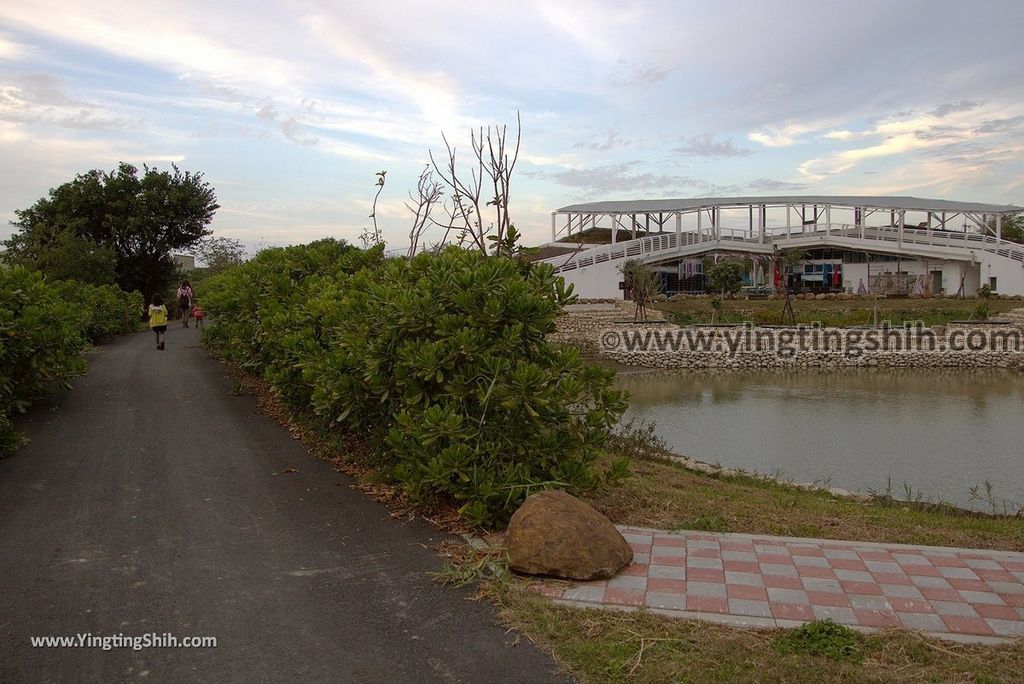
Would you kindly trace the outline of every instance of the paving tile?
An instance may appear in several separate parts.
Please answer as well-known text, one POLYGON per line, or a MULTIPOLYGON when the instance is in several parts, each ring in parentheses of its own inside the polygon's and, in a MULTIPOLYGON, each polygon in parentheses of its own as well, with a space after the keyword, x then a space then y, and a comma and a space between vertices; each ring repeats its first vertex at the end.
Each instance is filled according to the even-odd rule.
POLYGON ((900 627, 901 623, 896 614, 890 610, 878 610, 860 609, 854 608, 853 611, 859 623, 864 626, 881 628, 888 627, 900 627))
POLYGON ((843 593, 842 587, 838 580, 832 579, 810 578, 802 578, 802 584, 806 591, 812 591, 834 593, 843 593))
POLYGON ((622 534, 627 542, 640 544, 649 546, 652 542, 652 535, 627 532, 622 534))
POLYGON ((686 581, 679 579, 663 578, 649 577, 647 588, 648 592, 673 593, 686 594, 686 581))
POLYGON ((704 582, 710 582, 725 583, 725 573, 721 570, 694 567, 686 568, 687 572, 687 579, 704 582))
POLYGON ((530 589, 550 598, 562 598, 566 587, 540 582, 538 582, 530 585, 530 589))
POLYGON ((1013 582, 1017 581, 1012 572, 1004 570, 975 569, 974 571, 979 578, 987 582, 997 581, 998 582, 1013 582))
POLYGON ((835 577, 840 580, 844 580, 862 582, 868 582, 875 583, 875 579, 869 572, 860 570, 840 569, 835 569, 835 577))
POLYGON ((898 597, 888 597, 889 603, 896 612, 903 613, 935 613, 929 602, 917 599, 910 599, 898 597))
POLYGON ((847 595, 850 606, 855 609, 886 610, 892 610, 892 607, 886 597, 882 596, 852 594, 847 595))
POLYGON ((720 546, 718 541, 713 539, 708 540, 693 536, 688 539, 687 547, 690 549, 710 549, 719 550, 720 546))
POLYGON ((956 589, 974 591, 989 591, 989 587, 983 580, 969 580, 965 579, 949 578, 947 581, 950 586, 956 589))
POLYGON ((767 601, 740 599, 729 598, 728 601, 728 613, 733 614, 761 617, 772 617, 771 612, 767 601))
POLYGON ((768 600, 767 590, 763 587, 740 584, 730 584, 726 584, 727 597, 731 599, 738 599, 764 601, 768 600))
POLYGON ((821 547, 808 545, 809 546, 797 545, 788 545, 790 555, 795 556, 813 556, 824 557, 824 553, 821 547))
POLYGON ((930 601, 965 602, 959 591, 955 589, 947 589, 931 587, 923 587, 919 589, 922 596, 930 601))
POLYGON ((965 561, 955 556, 943 555, 926 555, 926 556, 934 566, 941 567, 958 567, 963 568, 968 567, 965 562, 965 561))
POLYGON ((970 604, 962 602, 936 601, 934 600, 929 603, 937 614, 944 616, 979 617, 979 615, 970 604))
MULTIPOLYGON (((842 549, 826 548, 824 551, 824 556, 832 561, 839 560, 852 560, 859 563, 859 557, 855 551, 851 549, 842 549)), ((836 567, 841 567, 839 566, 835 566, 835 563, 832 564, 836 567)))
POLYGON ((725 582, 729 584, 750 585, 748 586, 760 587, 764 586, 763 576, 759 573, 753 572, 733 572, 726 570, 725 575, 725 582))
POLYGON ((993 628, 984 620, 980 618, 953 616, 941 616, 942 621, 945 623, 950 632, 964 634, 991 635, 995 633, 993 628))
POLYGON ((874 573, 901 574, 905 574, 902 566, 894 562, 865 559, 864 563, 868 569, 874 573))
POLYGON ((799 576, 795 565, 790 564, 762 563, 760 565, 760 573, 768 575, 777 575, 797 578, 799 576))
POLYGON ((942 620, 939 616, 932 614, 908 612, 897 612, 897 616, 905 627, 912 629, 931 632, 946 632, 950 631, 946 624, 942 620))
POLYGON ((797 569, 798 575, 801 577, 818 578, 828 578, 830 579, 835 577, 834 571, 828 567, 806 566, 799 566, 798 564, 797 569))
POLYGON ((660 554, 655 550, 651 557, 651 564, 674 565, 682 567, 686 566, 686 556, 668 556, 660 554))
POLYGON ((1005 568, 1010 571, 1024 571, 1024 561, 1004 560, 999 563, 1005 568))
POLYGON ((878 584, 884 596, 888 596, 904 598, 919 599, 925 598, 921 590, 912 585, 904 585, 878 584))
POLYGON ((798 566, 814 566, 827 568, 831 567, 828 558, 823 557, 800 555, 794 555, 793 560, 794 564, 798 566))
POLYGON ((961 590, 960 593, 967 602, 974 604, 984 604, 1005 605, 1005 602, 1001 599, 999 595, 991 592, 985 592, 965 590, 961 590))
POLYGON ((605 601, 606 588, 602 582, 600 586, 582 585, 568 589, 563 594, 563 599, 570 600, 599 603, 605 601))
POLYGON ((746 541, 731 541, 723 540, 719 543, 724 555, 725 551, 738 552, 745 552, 754 553, 754 546, 752 542, 746 541))
POLYGON ((954 588, 953 582, 965 582, 968 580, 955 580, 951 581, 941 577, 919 576, 912 576, 911 581, 916 587, 954 588))
POLYGON ((634 551, 633 562, 638 564, 642 564, 646 565, 650 563, 650 553, 639 553, 634 551))
POLYGON ((1017 607, 1024 607, 1024 594, 1016 593, 1001 593, 999 595, 1007 605, 1017 607))
POLYGON ((727 599, 723 597, 695 596, 687 594, 687 610, 694 612, 719 613, 723 614, 728 612, 728 608, 727 599))
POLYGON ((661 535, 655 535, 653 539, 653 545, 660 547, 668 547, 683 548, 687 547, 687 540, 684 536, 661 535))
POLYGON ((852 609, 844 607, 827 606, 813 605, 812 610, 817 619, 822 620, 830 619, 837 623, 849 625, 854 625, 858 624, 858 618, 852 609))
POLYGON ((642 577, 646 577, 649 565, 634 562, 633 564, 619 571, 619 575, 628 575, 642 577))
POLYGON ((758 562, 739 561, 723 560, 724 570, 729 571, 751 573, 760 573, 758 562))
POLYGON ((763 580, 766 587, 780 588, 784 589, 803 590, 803 585, 799 577, 792 577, 767 574, 763 576, 763 580))
POLYGON ((687 554, 686 547, 661 545, 655 545, 652 549, 652 555, 656 556, 673 557, 685 557, 687 554))
POLYGON ((686 589, 688 597, 713 597, 726 598, 726 587, 724 583, 713 583, 694 581, 687 581, 687 585, 686 589))
POLYGON ((691 555, 687 559, 687 567, 692 568, 696 568, 715 569, 719 570, 723 569, 723 560, 715 558, 698 557, 691 555))
POLYGON ((883 562, 893 562, 891 554, 888 551, 880 549, 874 550, 876 549, 869 550, 865 549, 858 552, 859 557, 866 562, 868 561, 883 562))
POLYGON ((974 604, 973 609, 980 617, 987 618, 1015 621, 1014 620, 1020 621, 1024 620, 1020 614, 1020 610, 1011 606, 988 604, 974 604))
POLYGON ((737 561, 757 564, 757 555, 752 551, 746 552, 748 551, 725 550, 724 547, 721 555, 724 561, 737 561))
POLYGON ((760 564, 773 564, 793 566, 794 562, 793 557, 785 554, 771 553, 759 553, 756 554, 760 564))
POLYGON ((852 594, 882 596, 883 592, 878 584, 873 582, 860 582, 840 580, 840 585, 845 593, 852 594))
POLYGON ((607 585, 609 589, 614 588, 618 589, 639 590, 646 590, 647 580, 646 576, 641 577, 628 575, 622 575, 620 574, 608 580, 607 585))
POLYGON ((777 603, 773 602, 769 604, 773 618, 780 619, 806 621, 813 621, 815 616, 809 604, 783 603, 777 603))
POLYGON ((851 571, 867 571, 867 567, 864 562, 858 559, 838 558, 834 558, 830 560, 830 566, 837 570, 841 569, 851 571))
POLYGON ((971 569, 967 567, 958 567, 940 566, 937 569, 941 576, 949 578, 976 580, 980 577, 971 569))
POLYGON ((801 590, 789 589, 785 589, 769 587, 767 590, 769 600, 773 603, 803 605, 809 605, 810 601, 807 592, 801 590))
POLYGON ((893 560, 901 565, 917 565, 930 564, 922 554, 912 553, 893 553, 892 556, 893 560))
POLYGON ((998 593, 1003 594, 1009 593, 1024 594, 1024 584, 1014 582, 988 581, 987 583, 992 590, 998 593))
POLYGON ((1002 636, 1019 637, 1024 636, 1024 621, 1009 621, 1005 620, 988 618, 984 621, 996 635, 1002 636))
POLYGON ((605 593, 604 603, 616 605, 643 606, 645 601, 645 591, 641 590, 622 589, 609 587, 605 593))
POLYGON ((686 594, 686 580, 677 580, 673 578, 647 578, 647 592, 654 592, 686 594))
POLYGON ((840 593, 812 591, 808 590, 807 594, 812 606, 849 607, 849 598, 844 594, 840 593))
POLYGON ((925 565, 921 564, 917 565, 908 565, 901 566, 908 575, 913 576, 942 577, 939 569, 931 565, 925 565))
POLYGON ((964 558, 965 564, 971 568, 975 569, 998 570, 1003 570, 1002 566, 996 561, 992 559, 964 558))
POLYGON ((680 566, 653 564, 648 567, 647 578, 657 578, 686 579, 686 568, 680 566))
POLYGON ((908 575, 900 573, 871 572, 872 575, 878 583, 892 585, 902 585, 909 586, 914 585, 908 575))
POLYGON ((655 608, 683 610, 687 610, 687 605, 686 596, 676 593, 666 593, 651 591, 646 592, 645 604, 650 607, 655 608))

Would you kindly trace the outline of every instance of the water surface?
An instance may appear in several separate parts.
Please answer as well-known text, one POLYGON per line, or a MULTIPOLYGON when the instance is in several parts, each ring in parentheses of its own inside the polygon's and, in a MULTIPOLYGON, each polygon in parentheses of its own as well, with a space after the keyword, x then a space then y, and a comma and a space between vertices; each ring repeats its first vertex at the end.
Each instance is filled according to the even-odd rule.
POLYGON ((971 500, 970 488, 991 481, 995 498, 1014 504, 1024 504, 1024 374, 990 371, 855 371, 823 373, 801 372, 750 374, 686 374, 620 373, 618 384, 633 394, 628 415, 654 419, 658 433, 673 451, 703 461, 765 473, 777 473, 796 482, 828 481, 834 486, 860 492, 885 491, 890 484, 894 495, 902 496, 906 485, 925 498, 988 510, 989 504, 971 500))

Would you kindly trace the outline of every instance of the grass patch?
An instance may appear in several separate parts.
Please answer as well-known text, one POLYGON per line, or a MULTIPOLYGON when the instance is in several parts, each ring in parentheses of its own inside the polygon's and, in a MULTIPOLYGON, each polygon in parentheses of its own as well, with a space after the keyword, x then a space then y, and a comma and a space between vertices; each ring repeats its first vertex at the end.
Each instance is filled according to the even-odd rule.
MULTIPOLYGON (((879 322, 886 320, 895 325, 922 320, 928 326, 946 324, 952 320, 969 320, 979 300, 969 299, 964 300, 886 298, 877 301, 879 322)), ((874 300, 861 299, 857 300, 793 300, 793 309, 798 323, 807 324, 819 322, 828 327, 835 327, 870 324, 873 319, 874 300)), ((775 325, 782 323, 781 315, 784 304, 783 300, 725 300, 723 312, 718 318, 718 323, 740 323, 749 321, 756 324, 775 325)), ((690 299, 674 302, 664 302, 656 304, 657 309, 666 313, 670 320, 682 325, 710 323, 712 310, 709 300, 690 299)), ((1024 306, 1022 301, 992 299, 987 301, 990 317, 998 317, 1001 313, 1024 306)))
POLYGON ((1024 517, 994 516, 941 505, 919 505, 883 497, 867 502, 836 497, 826 492, 801 490, 787 484, 741 474, 725 476, 693 472, 679 464, 650 457, 638 457, 635 447, 631 452, 630 476, 614 486, 607 486, 588 497, 588 501, 616 523, 665 529, 697 529, 709 531, 839 539, 858 541, 968 547, 1024 551, 1024 517))
POLYGON ((624 613, 562 606, 551 603, 528 588, 523 580, 487 584, 486 593, 498 603, 503 621, 551 653, 566 671, 585 683, 632 682, 1019 682, 1024 668, 1024 641, 994 647, 943 642, 900 629, 866 636, 826 622, 791 631, 754 631, 664 617, 643 611, 624 613))

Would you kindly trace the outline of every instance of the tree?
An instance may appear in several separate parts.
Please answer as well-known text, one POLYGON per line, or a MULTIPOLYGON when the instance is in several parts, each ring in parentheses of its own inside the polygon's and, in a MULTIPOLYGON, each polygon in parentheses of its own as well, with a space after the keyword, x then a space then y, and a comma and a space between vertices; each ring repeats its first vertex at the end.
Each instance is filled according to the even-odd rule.
POLYGON ((116 282, 116 255, 111 248, 98 245, 87 238, 80 237, 71 229, 65 229, 54 236, 47 249, 41 250, 31 260, 21 260, 22 265, 41 272, 50 280, 74 280, 94 285, 108 285, 116 282))
POLYGON ((789 279, 795 268, 801 261, 805 260, 807 255, 804 250, 798 249, 775 253, 776 268, 781 272, 781 279, 785 301, 780 322, 787 324, 796 325, 796 319, 792 304, 792 294, 789 287, 789 279))
POLYGON ((635 304, 634 321, 640 320, 647 322, 647 308, 652 302, 653 296, 659 291, 661 284, 660 277, 639 259, 626 261, 621 268, 625 285, 629 291, 635 304))
POLYGON ((195 248, 196 255, 205 264, 208 275, 214 275, 234 266, 239 265, 245 261, 246 250, 244 246, 239 240, 226 237, 209 237, 201 240, 195 248))
POLYGON ((713 265, 708 269, 707 274, 711 287, 721 295, 738 293, 742 287, 744 271, 744 265, 738 261, 726 260, 713 265))
POLYGON ((170 285, 176 272, 170 251, 188 249, 211 232, 207 228, 219 206, 212 187, 204 181, 201 173, 183 172, 174 165, 169 173, 144 166, 141 178, 136 167, 122 162, 114 172, 92 170, 52 190, 28 209, 15 211, 17 220, 11 223, 18 231, 6 242, 12 261, 32 266, 46 262, 46 254, 70 235, 100 250, 110 250, 115 258, 115 282, 125 291, 139 290, 147 298, 170 285))

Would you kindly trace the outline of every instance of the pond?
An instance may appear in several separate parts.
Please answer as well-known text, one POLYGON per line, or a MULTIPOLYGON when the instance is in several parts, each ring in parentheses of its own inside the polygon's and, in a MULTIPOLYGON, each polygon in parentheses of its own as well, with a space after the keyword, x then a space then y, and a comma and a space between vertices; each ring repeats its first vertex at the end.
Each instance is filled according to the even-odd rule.
POLYGON ((858 370, 826 373, 805 372, 746 374, 669 374, 620 372, 618 384, 632 393, 631 407, 625 418, 640 417, 656 421, 656 432, 674 452, 702 461, 779 476, 797 482, 819 482, 861 493, 890 491, 902 499, 908 486, 912 496, 990 511, 992 505, 984 483, 989 482, 1000 513, 1024 503, 1024 374, 1007 372, 879 371, 858 370), (981 501, 972 497, 971 488, 977 486, 981 501))

